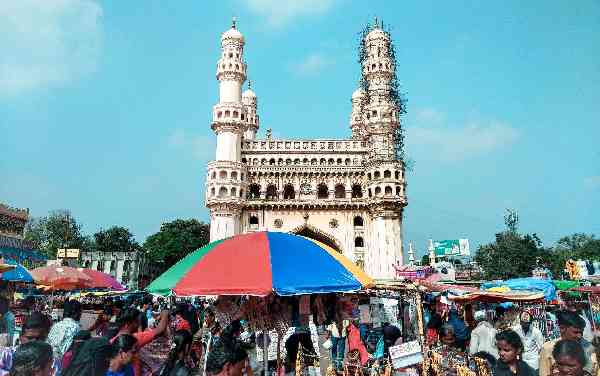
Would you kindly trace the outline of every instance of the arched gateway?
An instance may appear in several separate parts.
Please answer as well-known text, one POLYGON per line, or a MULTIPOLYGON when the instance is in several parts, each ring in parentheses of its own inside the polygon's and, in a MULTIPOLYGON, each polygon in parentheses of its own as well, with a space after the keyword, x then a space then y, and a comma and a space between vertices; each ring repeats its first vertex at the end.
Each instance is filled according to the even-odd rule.
POLYGON ((308 224, 303 225, 298 227, 291 231, 292 233, 313 239, 327 245, 335 250, 340 253, 343 253, 336 239, 332 236, 308 224))

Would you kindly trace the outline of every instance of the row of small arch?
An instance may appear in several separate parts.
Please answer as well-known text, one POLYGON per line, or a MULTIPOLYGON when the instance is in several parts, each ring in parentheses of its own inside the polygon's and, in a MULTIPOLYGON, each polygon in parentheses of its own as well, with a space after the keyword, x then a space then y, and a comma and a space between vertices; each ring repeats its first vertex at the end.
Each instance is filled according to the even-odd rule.
POLYGON ((376 64, 367 65, 365 69, 369 72, 373 70, 380 69, 384 69, 390 70, 390 66, 387 62, 386 64, 379 63, 378 65, 376 64))
MULTIPOLYGON (((224 70, 226 69, 239 71, 241 72, 245 72, 246 69, 244 65, 243 66, 242 64, 240 69, 240 64, 237 63, 235 64, 230 63, 228 64, 221 63, 220 66, 221 69, 224 70)), ((217 67, 219 70, 219 64, 218 62, 217 67)))
MULTIPOLYGON (((368 180, 372 180, 371 178, 373 175, 373 179, 380 179, 382 175, 381 171, 374 171, 372 175, 371 172, 368 172, 367 175, 368 180)), ((383 178, 387 179, 391 179, 392 178, 392 174, 391 170, 384 170, 383 172, 383 178)), ((400 171, 395 171, 394 174, 394 178, 397 180, 401 179, 400 178, 400 171)))
POLYGON ((246 120, 251 123, 255 125, 257 117, 254 116, 246 118, 245 114, 234 110, 232 113, 229 109, 224 111, 218 111, 216 115, 217 119, 225 118, 229 118, 238 119, 238 118, 243 121, 246 120))
POLYGON ((340 166, 343 165, 349 166, 352 165, 361 165, 362 161, 358 159, 354 159, 346 158, 347 159, 337 158, 338 159, 330 158, 329 159, 323 158, 320 159, 314 158, 311 159, 305 158, 301 160, 297 158, 293 160, 289 158, 284 160, 285 159, 280 158, 276 160, 275 158, 271 158, 268 160, 265 158, 259 160, 258 158, 250 159, 242 158, 242 163, 250 165, 268 165, 272 166, 293 165, 310 165, 314 166, 318 165, 323 166, 327 165, 331 166, 336 165, 340 166))
MULTIPOLYGON (((231 180, 235 180, 234 181, 238 179, 238 172, 236 171, 232 171, 228 173, 226 170, 220 170, 218 175, 220 180, 227 180, 229 176, 230 181, 231 180)), ((213 180, 217 178, 217 172, 213 170, 210 176, 213 180)), ((240 173, 240 180, 243 181, 245 176, 244 173, 240 173)))
MULTIPOLYGON (((236 187, 228 188, 224 186, 219 188, 218 194, 215 187, 211 187, 210 194, 211 198, 217 196, 220 198, 230 197, 238 198, 244 198, 244 189, 239 189, 239 195, 236 187)), ((368 189, 368 197, 390 197, 394 195, 394 187, 389 185, 384 186, 378 186, 368 189)), ((279 199, 279 194, 275 185, 271 184, 266 187, 265 196, 266 200, 275 200, 279 199)), ((295 188, 290 184, 285 184, 283 191, 283 200, 292 199, 296 199, 297 194, 295 188)), ((260 186, 257 184, 251 184, 248 188, 248 199, 261 199, 260 186)), ((317 199, 329 199, 329 189, 326 184, 322 183, 317 186, 317 199)), ((343 184, 339 184, 334 187, 333 193, 335 199, 343 199, 347 198, 345 187, 343 184)), ((357 184, 353 185, 350 194, 352 198, 362 198, 363 194, 361 186, 357 184)), ((402 187, 399 185, 395 185, 395 196, 402 196, 402 187)))

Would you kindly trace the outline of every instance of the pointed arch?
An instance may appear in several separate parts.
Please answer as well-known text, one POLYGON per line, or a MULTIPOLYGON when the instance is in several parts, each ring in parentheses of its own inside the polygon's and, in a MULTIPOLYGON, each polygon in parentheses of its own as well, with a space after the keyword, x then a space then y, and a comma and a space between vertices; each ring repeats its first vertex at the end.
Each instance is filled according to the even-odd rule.
POLYGON ((343 253, 339 244, 337 240, 331 235, 311 225, 307 224, 302 225, 297 227, 290 232, 292 233, 313 239, 326 245, 327 245, 335 250, 340 253, 343 253))

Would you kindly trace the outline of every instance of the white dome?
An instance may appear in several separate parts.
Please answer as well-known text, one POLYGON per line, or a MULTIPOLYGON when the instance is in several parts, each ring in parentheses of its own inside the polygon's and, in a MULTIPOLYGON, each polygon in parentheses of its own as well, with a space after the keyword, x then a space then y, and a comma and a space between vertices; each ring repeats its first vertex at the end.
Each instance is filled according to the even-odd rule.
POLYGON ((385 39, 389 39, 388 35, 380 28, 378 27, 376 27, 367 34, 366 39, 368 40, 377 39, 381 39, 381 38, 385 39))
POLYGON ((354 91, 352 95, 352 99, 357 99, 361 98, 365 96, 365 92, 362 87, 360 87, 354 91))
POLYGON ((256 98, 256 95, 254 91, 250 89, 248 89, 244 91, 242 95, 243 98, 256 98))
POLYGON ((242 34, 234 27, 233 27, 228 30, 222 34, 221 39, 222 42, 226 39, 236 39, 242 41, 240 42, 244 42, 244 38, 242 34))

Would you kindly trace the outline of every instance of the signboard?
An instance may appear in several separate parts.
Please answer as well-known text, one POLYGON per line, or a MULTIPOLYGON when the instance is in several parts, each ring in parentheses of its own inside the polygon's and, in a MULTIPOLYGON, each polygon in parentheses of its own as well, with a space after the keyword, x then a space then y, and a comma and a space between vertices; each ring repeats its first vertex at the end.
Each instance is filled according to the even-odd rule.
POLYGON ((469 243, 468 239, 454 239, 452 240, 448 240, 434 241, 433 243, 435 255, 436 257, 453 256, 470 256, 469 243))
POLYGON ((78 249, 58 249, 57 252, 57 258, 78 258, 80 250, 78 249))

